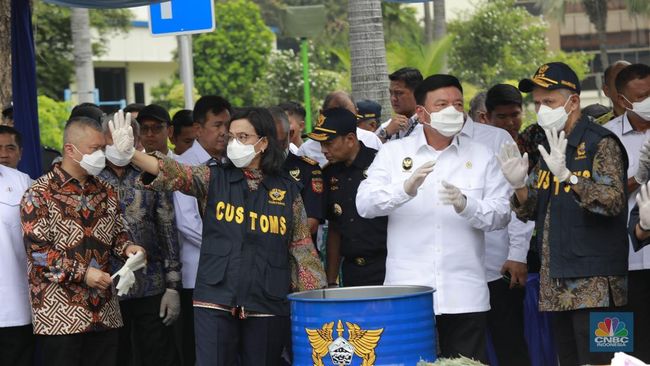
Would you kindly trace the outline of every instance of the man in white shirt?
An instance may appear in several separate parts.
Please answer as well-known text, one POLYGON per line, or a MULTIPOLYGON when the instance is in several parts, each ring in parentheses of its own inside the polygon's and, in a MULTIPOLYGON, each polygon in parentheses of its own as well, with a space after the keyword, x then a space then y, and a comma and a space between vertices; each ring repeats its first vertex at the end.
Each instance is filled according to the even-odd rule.
MULTIPOLYGON (((194 328, 192 296, 195 283, 202 239, 202 219, 204 207, 199 207, 196 198, 175 191, 174 196, 174 205, 177 229, 179 233, 181 252, 183 288, 181 292, 182 348, 184 364, 193 365, 195 361, 194 328)), ((225 156, 226 142, 226 125, 230 118, 232 108, 229 102, 220 96, 202 96, 196 103, 193 110, 193 115, 197 129, 197 138, 189 149, 175 159, 183 164, 198 165, 212 163, 220 163, 225 156)))
MULTIPOLYGON (((530 364, 528 349, 524 336, 524 317, 523 310, 527 272, 527 255, 534 227, 534 222, 522 223, 513 213, 507 228, 486 233, 486 256, 485 261, 491 308, 488 314, 488 327, 497 358, 500 366, 524 366, 530 364)), ((523 100, 521 94, 513 85, 497 84, 484 93, 480 103, 475 103, 473 107, 488 124, 475 123, 468 117, 460 137, 466 137, 484 145, 494 154, 498 154, 502 146, 507 143, 513 144, 521 125, 523 100)))
POLYGON ((22 233, 20 217, 20 204, 23 193, 31 186, 31 179, 25 174, 0 164, 0 256, 2 260, 0 267, 0 298, 2 302, 0 309, 0 365, 32 366, 33 335, 27 275, 27 262, 22 233))
MULTIPOLYGON (((627 174, 628 210, 631 211, 635 205, 635 199, 640 184, 647 182, 650 171, 650 164, 643 161, 648 159, 642 151, 645 143, 650 137, 650 107, 640 108, 638 103, 645 101, 650 104, 650 66, 642 64, 635 64, 623 68, 616 77, 616 87, 618 91, 619 104, 626 108, 625 112, 603 126, 618 136, 625 148, 629 163, 627 174)), ((645 361, 650 360, 650 350, 647 346, 650 342, 650 266, 650 246, 635 252, 630 242, 628 269, 628 309, 634 312, 635 349, 632 354, 645 361)))
POLYGON ((368 171, 368 177, 359 186, 356 203, 359 214, 367 218, 388 215, 387 259, 385 285, 423 285, 435 288, 434 307, 442 357, 457 357, 461 355, 486 362, 486 313, 490 308, 484 261, 485 253, 484 232, 503 228, 509 223, 508 185, 500 171, 495 155, 485 146, 458 136, 464 124, 462 87, 457 79, 450 75, 434 75, 425 79, 415 90, 418 119, 423 125, 423 131, 385 145, 379 152, 368 171))
POLYGON ((381 125, 375 132, 380 139, 384 142, 402 138, 414 133, 415 129, 418 125, 417 116, 415 112, 417 104, 415 99, 414 92, 417 85, 424 79, 419 70, 409 67, 405 67, 395 71, 389 75, 390 84, 389 89, 391 106, 394 113, 392 117, 381 125))
MULTIPOLYGON (((358 116, 358 110, 350 95, 342 91, 336 91, 327 95, 321 108, 321 112, 331 108, 335 108, 337 107, 346 109, 358 116)), ((296 155, 308 157, 317 161, 322 168, 327 164, 327 160, 321 150, 321 146, 319 142, 312 140, 308 140, 301 145, 296 155)), ((378 150, 382 147, 382 141, 373 133, 357 127, 356 132, 358 140, 364 143, 365 146, 378 150)))

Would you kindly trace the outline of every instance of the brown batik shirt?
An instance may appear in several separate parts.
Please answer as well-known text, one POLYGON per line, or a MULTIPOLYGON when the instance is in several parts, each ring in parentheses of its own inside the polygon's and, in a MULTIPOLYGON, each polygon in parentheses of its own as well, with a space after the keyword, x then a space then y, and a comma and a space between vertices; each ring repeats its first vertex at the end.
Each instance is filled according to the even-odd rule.
POLYGON ((92 176, 82 184, 62 169, 60 164, 56 164, 50 172, 38 179, 24 195, 21 206, 21 217, 28 262, 28 275, 32 307, 34 334, 53 335, 73 334, 117 328, 123 325, 116 295, 112 286, 106 290, 89 288, 84 281, 89 266, 106 272, 110 271, 109 259, 112 255, 125 259, 124 251, 130 243, 115 191, 111 186, 92 176))

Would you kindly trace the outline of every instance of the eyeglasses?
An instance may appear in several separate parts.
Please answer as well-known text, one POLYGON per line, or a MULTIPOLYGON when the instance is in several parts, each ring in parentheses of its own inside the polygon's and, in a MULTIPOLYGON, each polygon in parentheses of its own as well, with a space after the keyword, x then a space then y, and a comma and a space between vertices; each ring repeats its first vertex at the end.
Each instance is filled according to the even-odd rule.
POLYGON ((140 128, 141 133, 144 135, 149 134, 147 133, 151 132, 154 134, 158 134, 166 127, 161 124, 157 124, 155 125, 142 125, 140 128))
POLYGON ((248 141, 250 137, 255 136, 260 136, 256 134, 239 133, 235 134, 229 133, 227 135, 228 142, 229 142, 236 138, 240 143, 244 144, 248 141))

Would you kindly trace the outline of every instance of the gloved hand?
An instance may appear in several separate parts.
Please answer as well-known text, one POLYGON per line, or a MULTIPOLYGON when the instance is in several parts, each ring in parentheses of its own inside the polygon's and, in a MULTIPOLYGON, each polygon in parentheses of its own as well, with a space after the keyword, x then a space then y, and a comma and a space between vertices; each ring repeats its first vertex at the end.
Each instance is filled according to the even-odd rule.
POLYGON ((178 317, 180 313, 180 296, 177 290, 171 289, 166 289, 166 290, 162 297, 160 307, 160 311, 159 316, 164 319, 162 321, 165 326, 171 325, 178 317))
POLYGON ((650 139, 645 142, 640 151, 640 155, 639 160, 638 169, 634 177, 634 178, 638 184, 643 184, 647 182, 649 178, 650 172, 650 139))
POLYGON ((121 154, 120 158, 131 160, 135 152, 133 131, 131 125, 131 114, 127 113, 125 117, 123 110, 119 110, 114 116, 113 120, 109 121, 109 127, 113 141, 113 144, 118 153, 121 154))
POLYGON ((565 182, 571 175, 571 173, 566 166, 566 160, 565 153, 568 140, 565 137, 565 132, 561 131, 558 136, 556 129, 554 127, 551 131, 544 129, 550 148, 550 154, 542 145, 538 145, 539 152, 552 173, 557 178, 559 182, 565 182))
POLYGON ((409 195, 413 197, 417 195, 417 191, 424 181, 428 174, 432 172, 434 168, 436 161, 430 161, 423 164, 414 171, 411 175, 404 183, 404 191, 409 195))
POLYGON ((506 179, 514 189, 517 189, 525 187, 529 163, 527 152, 522 156, 517 145, 514 143, 507 143, 502 146, 500 152, 497 156, 503 174, 506 179))
POLYGON ((650 230, 650 186, 646 183, 639 188, 639 192, 636 196, 636 201, 639 207, 639 213, 640 219, 639 226, 644 230, 650 230))
POLYGON ((443 204, 448 205, 453 205, 454 209, 458 213, 462 212, 465 208, 467 204, 467 199, 462 193, 459 188, 443 180, 441 183, 443 187, 439 192, 440 198, 443 204))
POLYGON ((116 287, 118 291, 118 296, 121 296, 127 294, 132 286, 135 282, 135 277, 133 272, 140 269, 144 267, 146 263, 146 260, 144 252, 138 252, 134 254, 129 254, 129 257, 122 268, 110 277, 113 279, 119 274, 120 278, 116 287))

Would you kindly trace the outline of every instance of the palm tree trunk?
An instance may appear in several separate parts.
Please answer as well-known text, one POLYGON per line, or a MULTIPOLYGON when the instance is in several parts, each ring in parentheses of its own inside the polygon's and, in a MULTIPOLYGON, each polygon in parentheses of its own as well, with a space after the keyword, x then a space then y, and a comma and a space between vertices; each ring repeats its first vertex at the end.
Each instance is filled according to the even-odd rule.
POLYGON ((433 40, 433 24, 431 14, 431 7, 428 1, 423 2, 424 12, 424 37, 426 45, 430 44, 433 40))
POLYGON ((90 28, 89 19, 89 13, 88 9, 82 8, 71 8, 71 31, 73 46, 73 56, 74 60, 77 89, 79 103, 88 102, 94 102, 93 92, 95 87, 90 28))
POLYGON ((12 86, 11 53, 11 0, 0 0, 0 108, 11 102, 12 86))
POLYGON ((351 60, 351 76, 352 94, 355 99, 368 99, 376 101, 381 104, 384 111, 391 111, 388 89, 389 84, 386 59, 386 54, 383 30, 381 5, 380 0, 349 0, 348 5, 349 35, 349 41, 351 60))
POLYGON ((446 34, 446 19, 445 0, 433 0, 434 15, 434 40, 442 39, 446 34))
POLYGON ((596 30, 599 44, 601 62, 603 70, 607 68, 609 64, 607 53, 606 27, 607 21, 607 0, 581 0, 590 21, 594 26, 596 30))

